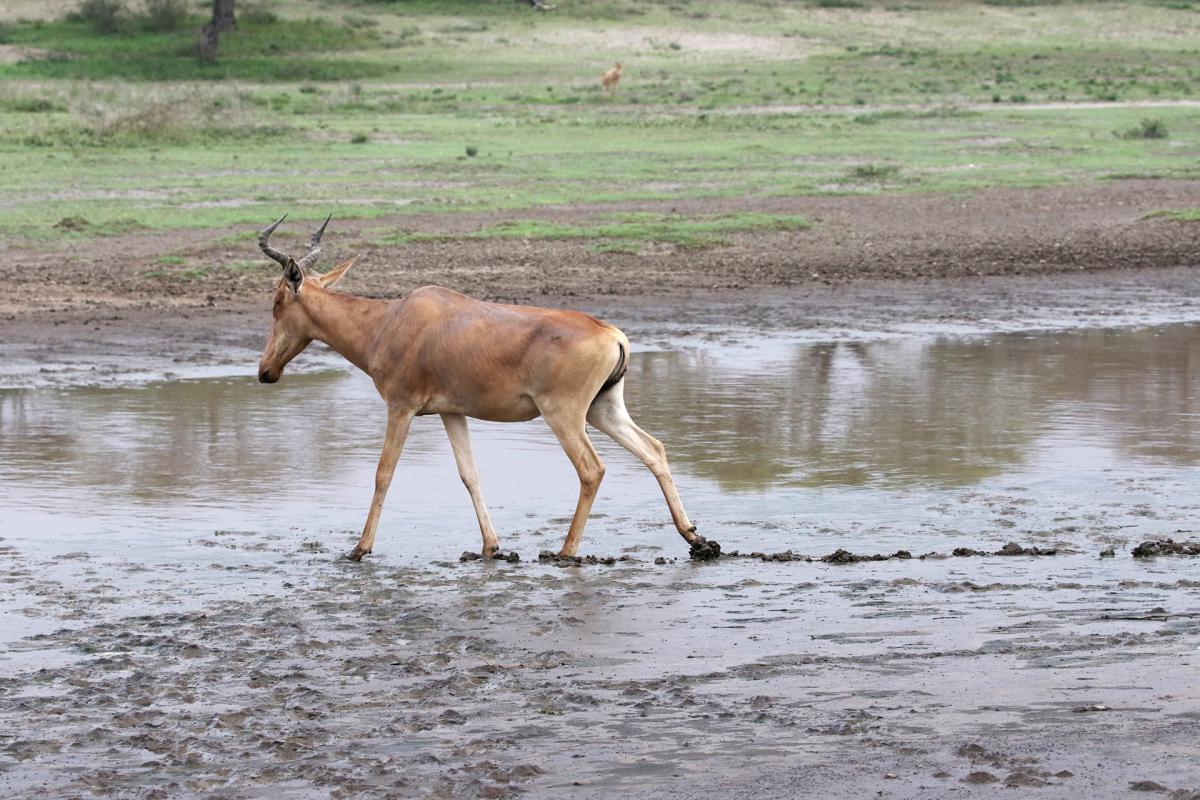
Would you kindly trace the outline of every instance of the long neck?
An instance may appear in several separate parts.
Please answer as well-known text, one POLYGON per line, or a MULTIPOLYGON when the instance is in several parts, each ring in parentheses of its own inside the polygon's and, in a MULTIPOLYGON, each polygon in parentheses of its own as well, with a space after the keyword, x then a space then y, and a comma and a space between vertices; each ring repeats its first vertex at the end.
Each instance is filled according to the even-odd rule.
POLYGON ((376 339, 387 301, 367 299, 325 290, 315 287, 305 287, 304 306, 314 327, 313 338, 323 342, 338 352, 357 367, 367 373, 371 349, 376 339))

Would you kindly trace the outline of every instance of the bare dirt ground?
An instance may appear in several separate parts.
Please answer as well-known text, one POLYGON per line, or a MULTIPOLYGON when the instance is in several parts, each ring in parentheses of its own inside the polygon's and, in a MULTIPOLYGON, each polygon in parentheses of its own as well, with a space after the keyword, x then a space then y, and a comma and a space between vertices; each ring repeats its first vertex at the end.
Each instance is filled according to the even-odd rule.
MULTIPOLYGON (((1157 210, 1200 206, 1200 181, 1130 180, 1029 190, 992 190, 969 195, 898 195, 699 200, 538 209, 490 214, 410 215, 368 220, 335 220, 326 237, 325 265, 355 253, 362 256, 345 290, 371 296, 397 296, 422 284, 437 283, 483 298, 515 302, 540 302, 545 298, 664 295, 771 287, 829 285, 865 279, 951 278, 1190 266, 1200 261, 1200 226, 1147 215, 1157 210), (728 246, 697 250, 651 245, 642 254, 592 253, 583 242, 498 239, 428 242, 389 247, 377 243, 389 230, 461 235, 509 219, 536 219, 559 223, 588 223, 605 214, 631 210, 707 214, 750 211, 806 215, 815 225, 803 231, 733 235, 728 246)), ((25 326, 58 321, 194 309, 229 309, 262 303, 276 276, 270 271, 219 269, 223 265, 262 257, 251 240, 231 244, 219 240, 239 231, 198 230, 129 234, 53 244, 0 242, 0 278, 8 289, 0 302, 0 322, 25 326), (201 278, 174 277, 157 259, 169 254, 212 270, 201 278)), ((292 225, 280 231, 282 245, 299 247, 307 226, 292 225)))

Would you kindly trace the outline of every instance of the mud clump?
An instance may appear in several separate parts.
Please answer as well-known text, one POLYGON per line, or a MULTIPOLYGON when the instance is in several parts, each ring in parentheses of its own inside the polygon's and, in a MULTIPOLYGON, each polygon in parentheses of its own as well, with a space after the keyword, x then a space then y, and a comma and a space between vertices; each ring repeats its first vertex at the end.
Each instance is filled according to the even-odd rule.
POLYGON ((783 562, 798 561, 811 562, 812 558, 806 555, 793 553, 790 549, 781 553, 766 554, 758 552, 749 554, 751 558, 757 558, 765 562, 783 562))
MULTIPOLYGON (((947 558, 945 554, 931 552, 915 556, 909 550, 899 550, 890 554, 857 554, 840 548, 827 555, 818 557, 795 553, 790 550, 777 553, 766 553, 754 551, 744 555, 735 550, 725 555, 731 558, 747 558, 756 559, 766 562, 816 562, 836 564, 848 564, 897 560, 933 560, 947 558)), ((1031 547, 1025 547, 1013 542, 996 551, 986 551, 967 548, 956 548, 951 555, 958 557, 1027 555, 1034 556, 1048 556, 1068 551, 1031 547)))
POLYGON ((1165 786, 1153 781, 1137 781, 1130 783, 1130 790, 1144 792, 1165 792, 1169 791, 1165 786))
POLYGON ((767 562, 787 562, 791 561, 812 562, 812 557, 802 554, 793 553, 790 549, 779 553, 765 553, 758 551, 753 551, 747 554, 742 554, 739 550, 734 550, 721 554, 727 558, 742 558, 755 559, 767 562))
POLYGON ((1058 550, 1054 548, 1023 547, 1015 542, 1009 542, 994 553, 994 555, 1003 556, 1052 556, 1057 554, 1058 550))
POLYGON ((851 553, 843 549, 839 549, 819 559, 821 562, 828 563, 845 564, 872 561, 883 561, 895 559, 911 559, 912 555, 910 551, 900 550, 890 555, 880 554, 864 555, 851 553))
POLYGON ((1196 541, 1177 542, 1169 539, 1152 540, 1143 542, 1134 548, 1131 553, 1134 558, 1148 558, 1173 555, 1178 556, 1200 556, 1200 542, 1196 541))
MULTIPOLYGON (((510 563, 517 563, 521 560, 519 554, 514 551, 506 553, 498 551, 490 556, 486 557, 489 560, 504 561, 510 563)), ((485 560, 485 556, 479 553, 471 551, 464 551, 459 558, 459 562, 465 562, 481 560, 485 560)))
POLYGON ((720 557, 721 553, 721 547, 719 543, 714 540, 709 540, 702 537, 697 537, 696 541, 692 542, 689 553, 691 559, 701 561, 714 560, 720 557))
POLYGON ((1004 780, 1005 786, 1010 788, 1031 787, 1040 787, 1049 785, 1049 782, 1042 777, 1029 771, 1019 771, 1011 772, 1004 780))
POLYGON ((963 782, 974 784, 984 784, 997 782, 998 778, 991 773, 984 771, 975 771, 967 775, 963 780, 963 782))
POLYGON ((968 548, 957 548, 952 551, 952 555, 956 557, 1001 556, 1053 556, 1059 553, 1058 548, 1039 548, 1035 546, 1023 547, 1015 542, 1009 542, 996 551, 985 551, 968 548))
POLYGON ((622 556, 618 557, 589 555, 585 556, 565 556, 546 550, 541 550, 538 555, 539 562, 546 563, 551 563, 557 566, 592 565, 613 565, 620 561, 630 561, 635 560, 628 556, 622 556))

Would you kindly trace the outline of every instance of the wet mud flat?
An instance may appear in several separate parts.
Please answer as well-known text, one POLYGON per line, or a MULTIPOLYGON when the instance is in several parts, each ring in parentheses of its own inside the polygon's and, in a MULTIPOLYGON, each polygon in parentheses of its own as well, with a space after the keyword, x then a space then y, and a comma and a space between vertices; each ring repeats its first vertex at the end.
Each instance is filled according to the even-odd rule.
MULTIPOLYGON (((142 381, 118 370, 95 382, 13 373, 0 405, 0 797, 228 798, 545 797, 986 797, 1013 786, 1013 797, 1199 797, 1200 652, 1199 333, 1194 307, 1165 303, 1138 328, 1133 310, 1117 326, 959 335, 953 322, 913 335, 774 337, 745 324, 692 329, 686 345, 665 325, 658 352, 638 351, 630 367, 628 402, 635 419, 667 443, 679 489, 702 534, 722 544, 723 557, 698 563, 671 528, 652 478, 621 450, 596 438, 608 469, 578 564, 537 558, 561 545, 578 484, 544 425, 472 426, 477 461, 504 550, 520 561, 456 560, 479 543, 472 513, 436 419, 415 424, 385 510, 375 553, 359 565, 344 560, 368 505, 383 418, 369 380, 342 371, 298 370, 270 389, 233 375, 142 381)), ((1109 306, 1083 301, 1080 308, 1104 316, 1109 306)))
POLYGON ((656 565, 635 545, 614 566, 450 561, 410 567, 350 562, 298 535, 230 537, 219 549, 242 557, 168 572, 126 560, 75 554, 48 568, 26 550, 5 546, 4 586, 36 599, 24 609, 47 630, 11 644, 0 664, 0 791, 11 797, 530 797, 867 796, 985 796, 1001 785, 1036 791, 1036 797, 1120 797, 1136 783, 1172 797, 1200 797, 1194 746, 1200 696, 1194 676, 1200 661, 1200 584, 1195 558, 1101 559, 1095 553, 849 563, 768 563, 738 559, 656 565))

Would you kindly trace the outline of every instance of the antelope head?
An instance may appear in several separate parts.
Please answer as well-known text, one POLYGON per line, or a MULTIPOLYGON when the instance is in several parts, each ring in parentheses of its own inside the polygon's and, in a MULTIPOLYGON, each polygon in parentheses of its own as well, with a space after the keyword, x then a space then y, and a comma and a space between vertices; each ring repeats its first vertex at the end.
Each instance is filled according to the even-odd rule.
POLYGON ((309 295, 320 293, 340 280, 354 262, 349 260, 324 275, 313 271, 321 251, 320 242, 329 218, 313 234, 306 254, 298 260, 272 247, 269 242, 271 235, 287 216, 285 215, 261 231, 258 238, 259 246, 266 255, 281 265, 282 275, 274 291, 272 315, 273 321, 259 366, 258 380, 263 383, 274 383, 279 379, 285 366, 308 346, 316 336, 317 332, 305 302, 309 295))

